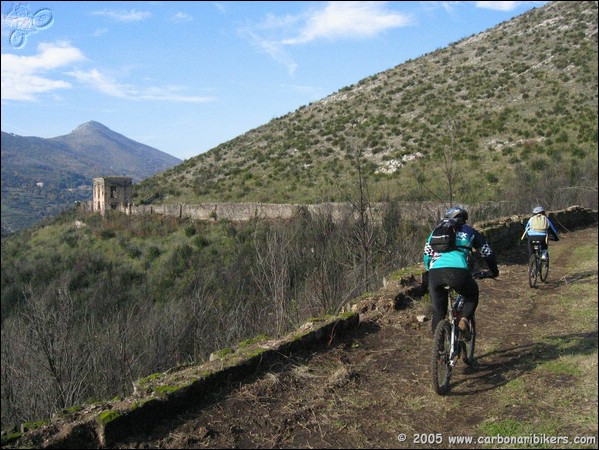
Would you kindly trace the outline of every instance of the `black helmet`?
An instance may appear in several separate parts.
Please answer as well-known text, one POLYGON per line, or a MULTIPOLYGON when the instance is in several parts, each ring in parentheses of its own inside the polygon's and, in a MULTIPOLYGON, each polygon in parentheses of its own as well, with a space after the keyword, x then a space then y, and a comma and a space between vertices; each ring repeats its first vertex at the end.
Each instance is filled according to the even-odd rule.
POLYGON ((544 214, 545 212, 545 211, 544 207, 540 206, 538 206, 533 209, 533 214, 544 214))
POLYGON ((462 224, 466 222, 468 219, 468 213, 465 209, 458 207, 453 207, 448 210, 447 211, 445 217, 447 219, 454 219, 458 224, 462 224))

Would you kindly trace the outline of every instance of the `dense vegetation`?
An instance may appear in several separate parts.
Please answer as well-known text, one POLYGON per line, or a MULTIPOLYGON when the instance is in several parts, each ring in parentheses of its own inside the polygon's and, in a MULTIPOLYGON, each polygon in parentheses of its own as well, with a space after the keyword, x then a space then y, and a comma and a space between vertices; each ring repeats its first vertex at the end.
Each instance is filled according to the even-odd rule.
POLYGON ((410 225, 393 206, 377 224, 366 213, 334 223, 331 217, 302 214, 286 222, 192 223, 169 217, 138 217, 113 214, 105 217, 73 211, 53 221, 2 241, 2 424, 35 419, 78 403, 128 394, 134 379, 184 363, 203 360, 211 352, 259 334, 277 336, 311 317, 337 312, 349 299, 380 284, 382 274, 420 258, 424 229, 410 225))

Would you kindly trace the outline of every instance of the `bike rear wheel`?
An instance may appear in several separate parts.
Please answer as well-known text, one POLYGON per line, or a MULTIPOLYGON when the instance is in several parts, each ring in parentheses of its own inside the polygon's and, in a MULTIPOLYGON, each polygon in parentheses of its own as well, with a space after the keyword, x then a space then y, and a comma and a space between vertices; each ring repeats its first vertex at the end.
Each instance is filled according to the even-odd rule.
POLYGON ((530 256, 529 261, 528 268, 529 286, 532 288, 536 287, 538 277, 539 273, 538 266, 538 261, 537 257, 534 254, 530 256))
POLYGON ((469 341, 464 341, 464 362, 468 365, 472 365, 474 361, 474 355, 476 339, 476 324, 475 319, 473 316, 470 320, 470 325, 471 337, 469 341))
POLYGON ((432 385, 436 393, 443 396, 449 389, 449 385, 452 369, 450 358, 451 348, 451 324, 446 320, 442 320, 437 326, 433 338, 433 351, 431 363, 432 385))
POLYGON ((547 259, 545 260, 541 260, 540 265, 540 277, 542 282, 546 282, 548 276, 549 268, 549 260, 547 259))

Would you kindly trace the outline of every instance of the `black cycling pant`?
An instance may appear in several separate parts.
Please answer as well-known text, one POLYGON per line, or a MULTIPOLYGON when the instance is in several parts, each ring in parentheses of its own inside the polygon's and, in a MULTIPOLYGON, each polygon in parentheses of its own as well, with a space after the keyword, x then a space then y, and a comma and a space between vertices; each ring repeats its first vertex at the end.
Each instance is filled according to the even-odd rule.
POLYGON ((543 250, 547 250, 548 248, 547 236, 528 236, 528 246, 529 256, 532 256, 534 253, 534 249, 533 244, 537 243, 538 244, 539 244, 541 249, 543 250))
POLYGON ((477 307, 479 298, 479 289, 477 284, 470 273, 467 269, 451 268, 440 268, 436 269, 431 269, 428 276, 429 292, 432 302, 433 311, 432 330, 434 332, 438 323, 446 317, 448 305, 448 291, 444 286, 449 286, 455 289, 456 292, 464 296, 464 303, 462 315, 468 319, 472 318, 477 307))

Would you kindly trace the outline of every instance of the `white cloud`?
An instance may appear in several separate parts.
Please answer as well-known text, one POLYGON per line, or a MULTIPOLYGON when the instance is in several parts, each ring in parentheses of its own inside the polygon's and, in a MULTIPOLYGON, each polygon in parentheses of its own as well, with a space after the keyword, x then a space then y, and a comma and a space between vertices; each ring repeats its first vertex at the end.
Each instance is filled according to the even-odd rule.
POLYGON ((227 7, 226 3, 228 2, 211 2, 212 6, 214 6, 220 13, 224 13, 227 11, 227 7))
POLYGON ((152 14, 150 12, 133 10, 126 11, 122 10, 104 10, 102 11, 97 11, 90 13, 93 15, 97 15, 104 16, 119 22, 129 22, 142 21, 150 18, 152 14))
POLYGON ((76 79, 81 83, 92 87, 97 90, 110 96, 124 98, 128 97, 128 92, 131 90, 127 86, 119 84, 115 81, 109 78, 96 69, 92 69, 87 71, 79 70, 68 72, 68 75, 70 75, 76 79))
POLYGON ((476 1, 476 7, 479 8, 487 9, 506 12, 512 11, 524 4, 531 3, 539 3, 541 2, 517 1, 476 1))
POLYGON ((100 37, 107 33, 109 29, 105 28, 99 28, 95 30, 92 35, 94 37, 100 37))
POLYGON ((463 2, 457 1, 441 1, 439 2, 435 1, 432 1, 428 2, 423 2, 424 9, 426 10, 435 9, 439 7, 443 9, 447 12, 449 13, 453 12, 455 6, 456 6, 462 3, 463 2))
POLYGON ((312 9, 302 14, 294 15, 277 16, 270 14, 259 24, 247 27, 239 31, 250 37, 251 41, 255 46, 286 66, 291 75, 298 67, 287 50, 288 46, 304 44, 321 39, 333 40, 338 39, 364 39, 373 37, 389 29, 410 25, 411 20, 408 16, 397 13, 387 8, 389 2, 371 1, 344 1, 326 2, 324 8, 312 9))
MULTIPOLYGON (((6 53, 1 55, 1 93, 2 101, 8 100, 19 101, 34 101, 40 94, 47 93, 60 89, 72 88, 72 83, 57 76, 51 76, 49 72, 69 66, 86 59, 80 50, 67 43, 59 43, 53 44, 43 43, 38 46, 38 54, 34 56, 20 56, 6 53)), ((109 96, 130 100, 164 101, 190 103, 203 103, 214 101, 215 97, 205 96, 185 95, 183 87, 150 87, 138 88, 134 86, 120 83, 96 69, 85 70, 77 69, 71 69, 62 73, 72 77, 78 82, 92 88, 109 96)))
POLYGON ((150 87, 140 88, 130 85, 119 83, 96 69, 86 71, 76 70, 68 73, 81 83, 110 96, 130 100, 139 100, 162 101, 189 103, 207 103, 215 100, 215 97, 203 96, 192 96, 182 94, 183 88, 179 87, 150 87))
POLYGON ((286 66, 289 73, 292 74, 296 71, 297 65, 289 53, 285 51, 280 42, 263 38, 253 32, 246 30, 246 32, 250 37, 254 45, 270 56, 276 61, 286 66))
POLYGON ((284 40, 283 44, 298 44, 305 43, 322 38, 330 39, 341 38, 366 38, 374 36, 388 29, 400 27, 408 25, 410 21, 408 17, 386 9, 387 2, 369 2, 338 1, 329 3, 323 10, 316 11, 309 15, 298 36, 284 40))
POLYGON ((171 17, 170 21, 173 23, 182 23, 189 22, 193 20, 192 16, 186 13, 180 12, 178 12, 171 17))
POLYGON ((46 72, 86 59, 81 51, 67 43, 48 44, 43 43, 38 46, 38 54, 33 56, 20 56, 12 54, 1 54, 1 95, 3 100, 34 101, 37 95, 60 89, 65 89, 72 86, 66 81, 58 79, 52 79, 46 72))

